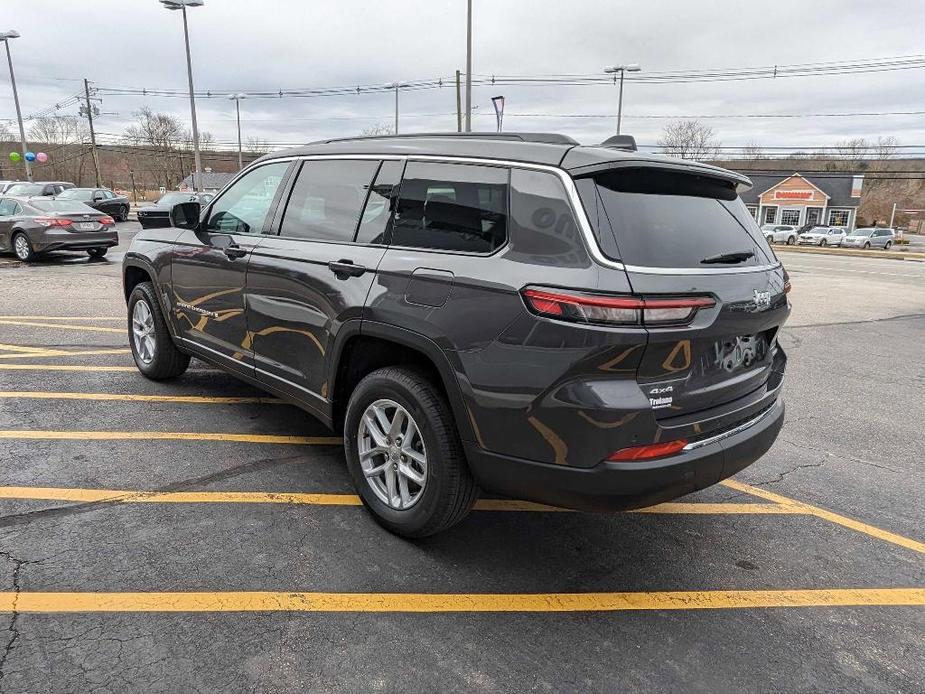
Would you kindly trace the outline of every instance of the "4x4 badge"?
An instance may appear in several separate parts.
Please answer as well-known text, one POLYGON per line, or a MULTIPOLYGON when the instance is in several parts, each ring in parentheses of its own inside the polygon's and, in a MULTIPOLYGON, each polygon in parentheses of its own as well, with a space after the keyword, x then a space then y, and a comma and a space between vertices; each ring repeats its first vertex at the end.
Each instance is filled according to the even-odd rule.
POLYGON ((754 291, 754 299, 757 309, 763 309, 770 307, 771 294, 770 291, 760 291, 756 289, 754 291))

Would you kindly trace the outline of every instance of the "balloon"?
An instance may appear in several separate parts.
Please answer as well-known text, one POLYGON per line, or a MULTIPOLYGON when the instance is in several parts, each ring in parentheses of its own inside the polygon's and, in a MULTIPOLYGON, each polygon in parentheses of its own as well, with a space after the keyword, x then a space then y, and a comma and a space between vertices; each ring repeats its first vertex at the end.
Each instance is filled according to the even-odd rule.
POLYGON ((10 152, 9 157, 10 161, 15 163, 20 161, 21 159, 21 155, 17 152, 10 152))
POLYGON ((34 161, 36 158, 35 154, 31 151, 27 151, 25 154, 25 159, 30 162, 34 161))
POLYGON ((47 154, 43 152, 39 152, 36 156, 37 161, 41 163, 44 163, 48 161, 48 156, 47 154))

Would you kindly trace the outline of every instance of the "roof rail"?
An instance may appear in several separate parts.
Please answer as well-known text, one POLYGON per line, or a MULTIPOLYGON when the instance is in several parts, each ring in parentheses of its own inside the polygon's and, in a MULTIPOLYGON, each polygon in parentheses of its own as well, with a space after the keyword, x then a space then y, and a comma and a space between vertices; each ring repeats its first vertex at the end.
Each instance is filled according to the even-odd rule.
POLYGON ((634 137, 630 135, 624 135, 618 134, 611 137, 602 142, 600 146, 628 151, 637 151, 637 145, 634 137))
POLYGON ((405 139, 424 138, 459 138, 490 139, 539 143, 571 145, 579 145, 578 141, 568 136, 556 133, 490 132, 438 132, 434 133, 417 133, 392 135, 360 136, 322 140, 312 144, 325 144, 339 142, 363 140, 405 139))

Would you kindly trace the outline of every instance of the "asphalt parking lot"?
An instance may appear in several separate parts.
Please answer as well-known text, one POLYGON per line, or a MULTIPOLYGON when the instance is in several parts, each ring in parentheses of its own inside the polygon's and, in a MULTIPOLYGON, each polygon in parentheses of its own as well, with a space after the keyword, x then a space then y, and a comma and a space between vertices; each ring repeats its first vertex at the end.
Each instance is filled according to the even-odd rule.
MULTIPOLYGON (((149 383, 134 370, 127 342, 119 263, 125 243, 100 262, 64 253, 31 266, 0 267, 0 581, 0 692, 457 691, 914 692, 925 682, 925 481, 922 470, 925 442, 925 263, 814 255, 782 255, 792 277, 794 312, 780 339, 789 355, 787 424, 766 457, 725 484, 644 512, 605 516, 554 511, 506 500, 483 500, 466 522, 439 536, 411 544, 382 531, 363 511, 352 492, 337 440, 314 419, 200 363, 175 382, 149 383)), ((138 225, 122 224, 124 243, 138 225)))

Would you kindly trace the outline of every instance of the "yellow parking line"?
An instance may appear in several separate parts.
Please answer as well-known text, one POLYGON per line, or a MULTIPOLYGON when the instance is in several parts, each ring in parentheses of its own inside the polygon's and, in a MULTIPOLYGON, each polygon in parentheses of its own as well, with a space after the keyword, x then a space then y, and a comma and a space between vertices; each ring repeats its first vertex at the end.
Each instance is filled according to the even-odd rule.
POLYGON ((35 316, 24 316, 2 315, 0 320, 39 320, 44 321, 48 320, 55 321, 71 321, 94 320, 126 320, 126 316, 35 316))
POLYGON ((43 430, 0 430, 0 439, 59 440, 172 440, 229 442, 292 445, 338 445, 342 443, 341 437, 322 437, 279 435, 220 433, 190 432, 132 431, 65 431, 43 430))
POLYGON ((39 327, 44 327, 71 330, 98 332, 108 332, 126 334, 126 328, 119 328, 79 325, 70 325, 62 323, 54 323, 31 321, 0 319, 0 324, 9 325, 39 327))
POLYGON ((505 594, 256 592, 0 592, 0 611, 23 613, 175 612, 251 612, 256 611, 397 613, 562 612, 604 612, 625 611, 885 606, 925 606, 925 588, 839 588, 829 589, 632 592, 505 594))
MULTIPOLYGON (((358 506, 362 503, 356 494, 303 493, 298 492, 194 491, 161 492, 153 491, 44 487, 0 486, 0 499, 64 501, 83 502, 154 503, 244 503, 343 506, 358 506)), ((795 514, 802 513, 790 507, 775 504, 693 503, 665 503, 633 512, 635 513, 666 514, 795 514)), ((568 510, 525 501, 506 499, 479 499, 474 508, 479 511, 538 512, 568 512, 568 510)))
POLYGON ((47 349, 46 351, 37 352, 10 354, 0 354, 0 359, 46 358, 59 357, 71 357, 97 355, 130 354, 132 350, 124 348, 107 349, 76 351, 47 349))
POLYGON ((0 370, 17 370, 60 371, 83 372, 138 372, 137 366, 88 365, 38 364, 0 364, 0 370))
POLYGON ((881 540, 907 548, 920 553, 925 553, 925 543, 908 538, 824 509, 731 479, 727 479, 721 484, 733 489, 780 504, 790 506, 806 514, 815 516, 881 540))
POLYGON ((26 346, 9 344, 0 344, 0 352, 13 352, 31 354, 41 354, 48 351, 51 348, 45 347, 26 346))
POLYGON ((30 399, 63 400, 118 401, 145 402, 166 402, 186 404, 283 404, 283 401, 277 398, 265 396, 206 396, 184 395, 161 395, 105 393, 65 392, 23 391, 0 391, 0 399, 30 399))

